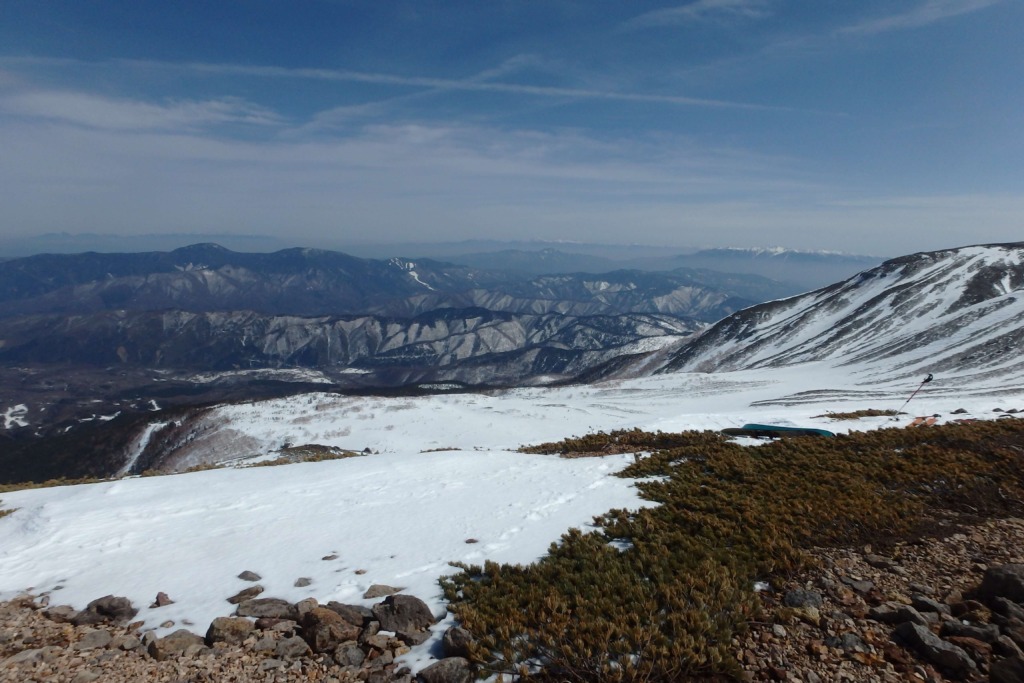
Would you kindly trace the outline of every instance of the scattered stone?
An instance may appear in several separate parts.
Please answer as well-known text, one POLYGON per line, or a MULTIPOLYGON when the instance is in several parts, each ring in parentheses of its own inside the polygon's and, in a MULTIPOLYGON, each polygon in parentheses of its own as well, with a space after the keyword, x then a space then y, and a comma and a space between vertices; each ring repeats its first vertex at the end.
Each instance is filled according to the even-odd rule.
POLYGON ((69 623, 78 612, 72 607, 68 605, 58 605, 47 609, 43 611, 43 615, 52 621, 59 623, 69 623))
POLYGON ((1004 657, 1019 657, 1024 658, 1024 651, 1011 639, 1005 635, 1000 635, 992 644, 993 652, 1004 657))
POLYGON ((252 622, 247 619, 238 617, 218 617, 213 620, 206 634, 205 642, 209 645, 220 642, 226 643, 230 645, 239 645, 253 633, 255 627, 252 622))
POLYGON ((105 623, 122 624, 127 622, 139 612, 133 607, 129 599, 124 597, 116 597, 111 594, 91 601, 85 609, 75 615, 70 621, 75 625, 92 625, 105 623))
POLYGON ((473 679, 468 660, 460 657, 447 657, 421 670, 416 678, 423 683, 468 683, 473 679))
POLYGON ((80 638, 71 646, 75 650, 88 650, 100 648, 106 648, 112 641, 113 637, 108 630, 102 629, 85 631, 80 638))
POLYGON ((408 632, 400 631, 396 633, 397 639, 409 646, 416 646, 422 644, 431 638, 432 633, 423 629, 422 631, 418 631, 408 632))
POLYGON ((469 654, 469 649, 474 640, 468 630, 458 627, 451 627, 445 631, 442 640, 442 646, 444 654, 448 657, 461 657, 468 658, 469 654))
POLYGON ((846 651, 855 651, 862 652, 866 651, 865 644, 861 637, 856 634, 851 632, 847 632, 837 637, 832 635, 824 640, 825 644, 829 647, 840 649, 846 651))
POLYGON ((236 577, 242 580, 253 582, 261 580, 262 577, 254 572, 247 570, 245 570, 236 577))
POLYGON ((958 677, 962 678, 975 671, 977 667, 974 661, 963 649, 943 640, 921 625, 908 622, 898 626, 894 632, 894 637, 909 646, 928 661, 958 677))
POLYGON ((274 651, 276 656, 290 659, 305 656, 311 653, 310 647, 302 637, 298 636, 295 636, 278 641, 274 651))
POLYGON ((901 624, 907 622, 923 625, 927 625, 928 621, 914 607, 897 603, 887 603, 870 608, 868 612, 868 617, 883 624, 901 624))
POLYGON ((895 566, 896 563, 885 557, 874 554, 866 554, 864 557, 866 563, 872 567, 882 569, 890 569, 895 566))
POLYGON ((307 577, 301 577, 294 582, 294 587, 306 587, 312 584, 312 579, 307 577))
POLYGON ((93 683, 101 678, 101 674, 95 672, 87 669, 78 672, 72 680, 71 678, 71 683, 93 683))
POLYGON ((333 654, 333 657, 337 664, 343 667, 347 666, 358 667, 362 664, 366 657, 365 652, 354 642, 346 642, 338 645, 333 654))
POLYGON ((380 584, 372 584, 363 595, 363 599, 373 599, 392 595, 400 592, 403 588, 396 587, 380 584))
POLYGON ((151 609, 163 607, 174 603, 165 592, 158 592, 158 593, 154 601, 150 606, 151 609))
POLYGON ((163 661, 175 656, 183 655, 189 646, 196 645, 201 648, 205 646, 204 639, 184 629, 180 629, 163 638, 158 638, 150 643, 147 649, 150 656, 159 661, 163 661))
MULTIPOLYGON (((873 581, 855 579, 847 576, 842 576, 840 581, 851 588, 858 593, 865 594, 871 591, 875 587, 873 581)), ((815 606, 820 607, 820 604, 815 606)))
POLYGON ((299 619, 301 622, 302 617, 311 610, 320 606, 318 602, 315 598, 306 598, 295 604, 299 619))
POLYGON ((380 623, 380 629, 395 632, 404 632, 408 633, 424 629, 432 625, 435 621, 434 617, 428 606, 421 599, 407 595, 392 595, 373 607, 372 611, 375 617, 380 623))
POLYGON ((268 617, 285 619, 298 620, 298 611, 295 606, 282 599, 274 598, 258 598, 243 601, 237 605, 236 616, 253 617, 268 617))
POLYGON ((479 540, 475 538, 469 538, 465 539, 465 544, 474 544, 479 543, 479 540))
POLYGON ((233 596, 228 598, 227 601, 231 604, 238 604, 247 600, 254 598, 263 592, 264 588, 260 585, 256 585, 242 590, 233 596))
POLYGON ((303 637, 313 651, 318 653, 334 651, 341 643, 356 640, 360 634, 360 628, 350 623, 344 619, 336 612, 327 608, 317 607, 304 614, 302 621, 302 629, 303 637))
POLYGON ((123 634, 114 637, 109 645, 109 649, 116 649, 124 651, 131 651, 136 650, 143 646, 140 639, 134 635, 130 634, 123 634))
POLYGON ((944 622, 940 630, 939 635, 943 637, 961 637, 977 639, 986 643, 992 643, 999 637, 1000 632, 998 627, 990 624, 980 625, 979 626, 967 624, 954 620, 944 622))
POLYGON ((948 606, 933 599, 920 594, 915 594, 911 596, 911 604, 913 608, 922 613, 926 612, 942 614, 950 614, 951 610, 948 606))
POLYGON ((335 612, 344 619, 355 626, 363 627, 373 619, 373 614, 370 609, 362 606, 342 604, 334 601, 327 602, 326 608, 335 612))
POLYGON ((338 559, 339 555, 333 553, 328 555, 321 558, 324 561, 331 561, 337 559, 338 559))
POLYGON ((1024 608, 1014 602, 1003 597, 996 597, 989 601, 989 605, 994 612, 1007 618, 1014 618, 1024 622, 1024 608))

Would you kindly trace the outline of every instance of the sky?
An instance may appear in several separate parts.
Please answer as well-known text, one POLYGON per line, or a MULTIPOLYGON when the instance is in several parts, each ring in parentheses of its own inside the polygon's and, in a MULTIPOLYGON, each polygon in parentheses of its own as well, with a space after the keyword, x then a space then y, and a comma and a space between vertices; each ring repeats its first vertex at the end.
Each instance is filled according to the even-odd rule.
POLYGON ((483 239, 662 245, 671 247, 772 246, 890 255, 969 244, 1024 240, 1024 2, 1017 0, 696 0, 676 3, 602 0, 289 1, 282 0, 4 0, 0 13, 0 243, 45 233, 181 236, 183 245, 196 235, 268 236, 287 246, 342 248, 346 245, 483 239))

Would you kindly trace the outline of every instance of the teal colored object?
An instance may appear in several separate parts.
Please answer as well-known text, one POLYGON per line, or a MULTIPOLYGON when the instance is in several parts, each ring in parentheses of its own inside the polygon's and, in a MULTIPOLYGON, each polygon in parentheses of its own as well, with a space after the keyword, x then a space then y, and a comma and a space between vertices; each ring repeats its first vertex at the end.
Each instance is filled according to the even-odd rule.
POLYGON ((720 431, 724 434, 730 436, 745 436, 759 438, 784 438, 809 436, 814 437, 834 437, 835 434, 826 430, 813 428, 791 427, 750 423, 745 425, 741 428, 728 428, 720 431))

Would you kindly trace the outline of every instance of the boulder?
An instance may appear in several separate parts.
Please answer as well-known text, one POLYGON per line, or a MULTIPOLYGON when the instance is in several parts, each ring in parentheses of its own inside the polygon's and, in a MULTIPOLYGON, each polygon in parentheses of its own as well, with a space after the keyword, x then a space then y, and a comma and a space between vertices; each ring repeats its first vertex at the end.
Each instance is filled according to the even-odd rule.
POLYGON ((356 642, 347 642, 339 644, 333 653, 333 657, 339 666, 345 667, 348 666, 358 667, 362 664, 366 657, 366 653, 362 650, 356 642))
POLYGON ((363 599, 371 599, 393 595, 400 592, 403 588, 390 586, 381 584, 372 584, 363 595, 363 599))
POLYGON ((218 617, 213 620, 206 634, 206 644, 211 645, 217 642, 222 642, 232 645, 239 645, 252 634, 255 628, 252 622, 247 619, 239 617, 218 617))
POLYGON ((147 650, 150 656, 159 661, 163 661, 186 653, 192 646, 205 647, 205 642, 202 638, 184 629, 180 629, 162 638, 158 638, 150 643, 147 650))
POLYGON ((888 603, 871 608, 868 612, 868 617, 881 623, 890 624, 898 624, 909 622, 921 625, 925 625, 928 623, 927 619, 914 608, 910 606, 897 603, 888 603))
POLYGON ((990 606, 992 611, 1004 617, 1017 619, 1024 622, 1024 608, 1012 601, 1001 597, 996 597, 990 601, 990 606))
POLYGON ((345 620, 356 626, 362 627, 369 623, 373 618, 373 614, 370 609, 362 606, 342 604, 335 601, 331 601, 327 603, 326 608, 335 612, 345 620))
POLYGON ((979 600, 989 603, 996 598, 1005 598, 1016 603, 1024 602, 1024 564, 1008 564, 987 569, 984 574, 981 584, 976 592, 979 600))
POLYGON ((236 577, 242 580, 253 582, 261 580, 262 577, 254 572, 247 570, 245 570, 236 577))
POLYGON ((174 603, 165 592, 158 592, 154 601, 150 606, 150 608, 157 608, 166 606, 174 603))
POLYGON ((435 623, 434 617, 428 606, 421 600, 413 596, 405 595, 394 595, 386 598, 383 602, 373 606, 372 611, 382 630, 410 633, 416 631, 425 629, 435 623))
POLYGON ((976 671, 977 667, 973 659, 961 648, 943 640, 921 625, 907 622, 895 628, 893 635, 896 639, 909 647, 929 662, 945 670, 957 678, 964 678, 976 671))
POLYGON ((133 607, 129 599, 124 597, 116 597, 111 594, 91 601, 85 609, 75 615, 70 621, 75 625, 88 625, 104 623, 122 624, 127 622, 139 612, 133 607))
POLYGON ((302 633, 305 640, 313 651, 318 653, 334 651, 341 643, 356 640, 360 634, 360 628, 348 622, 335 612, 323 607, 316 607, 305 614, 302 619, 302 633))
POLYGON ((282 599, 274 598, 258 598, 243 601, 237 605, 236 616, 253 617, 267 617, 294 620, 298 620, 298 610, 294 605, 282 599))
POLYGON ((416 679, 422 683, 470 683, 472 675, 468 660, 460 657, 448 657, 429 666, 420 671, 416 679))
POLYGON ((474 641, 471 634, 467 630, 460 627, 451 627, 445 631, 442 640, 443 651, 446 657, 468 657, 469 653, 469 648, 474 641))
POLYGON ((918 594, 911 595, 911 605, 919 612, 926 612, 942 614, 951 614, 950 607, 924 595, 918 594))
POLYGON ((57 605, 49 608, 43 611, 43 615, 47 618, 57 623, 68 623, 79 613, 72 607, 68 605, 57 605))
POLYGON ((296 636, 281 640, 277 644, 274 651, 276 657, 292 659, 310 654, 310 647, 302 637, 296 636))
POLYGON ((992 643, 1001 635, 998 627, 992 624, 978 625, 965 624, 958 621, 952 620, 944 622, 940 630, 939 635, 943 637, 961 637, 972 638, 987 643, 992 643))
POLYGON ((233 596, 228 598, 227 601, 231 604, 238 604, 247 600, 253 599, 264 591, 264 587, 257 585, 242 590, 233 596))
POLYGON ((992 663, 990 670, 990 677, 989 679, 991 683, 1020 683, 1024 682, 1024 660, 1020 657, 1013 657, 1000 660, 992 663))

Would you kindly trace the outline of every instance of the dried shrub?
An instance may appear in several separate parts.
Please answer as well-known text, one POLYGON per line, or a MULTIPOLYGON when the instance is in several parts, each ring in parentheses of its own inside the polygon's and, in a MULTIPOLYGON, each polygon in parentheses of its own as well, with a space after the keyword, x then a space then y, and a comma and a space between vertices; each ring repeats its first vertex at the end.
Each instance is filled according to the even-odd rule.
POLYGON ((779 580, 808 565, 802 548, 904 538, 939 510, 990 516, 1020 514, 1024 507, 1024 422, 1002 421, 936 427, 928 430, 890 429, 819 439, 781 440, 755 448, 741 447, 710 431, 666 435, 623 432, 570 439, 544 452, 586 451, 621 434, 632 444, 650 444, 669 439, 675 444, 627 467, 620 476, 638 478, 642 496, 661 505, 634 512, 613 510, 595 519, 597 533, 570 530, 542 561, 528 566, 487 564, 482 567, 459 565, 461 572, 441 582, 451 609, 478 640, 470 656, 488 673, 512 674, 529 680, 610 681, 680 680, 689 677, 736 676, 739 671, 729 643, 756 614, 757 602, 751 589, 755 580, 779 580))

